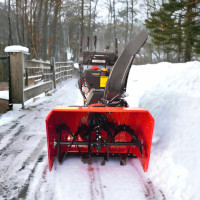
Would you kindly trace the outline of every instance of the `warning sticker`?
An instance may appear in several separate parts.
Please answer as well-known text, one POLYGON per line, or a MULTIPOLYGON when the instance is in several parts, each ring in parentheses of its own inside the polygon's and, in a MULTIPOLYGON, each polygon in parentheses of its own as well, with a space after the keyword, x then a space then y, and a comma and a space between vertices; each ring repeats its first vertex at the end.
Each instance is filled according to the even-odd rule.
POLYGON ((105 87, 108 79, 108 76, 101 76, 100 79, 100 87, 105 87))
POLYGON ((100 73, 92 73, 92 75, 100 75, 100 73))

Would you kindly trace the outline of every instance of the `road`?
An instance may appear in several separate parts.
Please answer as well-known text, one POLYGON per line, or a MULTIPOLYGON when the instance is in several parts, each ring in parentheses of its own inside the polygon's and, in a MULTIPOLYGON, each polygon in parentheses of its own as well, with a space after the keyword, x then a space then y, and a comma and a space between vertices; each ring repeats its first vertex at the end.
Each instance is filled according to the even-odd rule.
POLYGON ((82 99, 77 87, 75 79, 71 79, 59 85, 57 90, 53 91, 50 96, 41 97, 34 102, 30 101, 25 104, 25 109, 23 110, 17 108, 0 117, 0 199, 67 199, 71 200, 86 199, 96 200, 119 199, 121 200, 134 199, 140 200, 145 199, 165 199, 164 193, 157 187, 153 183, 143 171, 138 159, 129 159, 126 166, 121 166, 118 159, 112 159, 105 165, 101 166, 102 158, 93 158, 91 164, 83 163, 80 158, 67 158, 61 166, 55 160, 53 170, 49 173, 48 166, 45 119, 51 109, 57 106, 72 105, 82 105, 82 99))

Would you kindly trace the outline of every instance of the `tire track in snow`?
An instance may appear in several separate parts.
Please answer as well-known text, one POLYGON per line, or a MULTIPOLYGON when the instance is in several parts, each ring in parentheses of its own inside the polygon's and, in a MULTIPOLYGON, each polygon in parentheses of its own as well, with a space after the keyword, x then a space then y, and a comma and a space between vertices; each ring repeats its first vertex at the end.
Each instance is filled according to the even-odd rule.
POLYGON ((41 153, 43 154, 40 154, 37 160, 37 161, 34 166, 25 183, 22 188, 21 188, 17 198, 20 199, 20 198, 25 199, 27 195, 28 190, 30 185, 31 180, 35 172, 38 165, 38 164, 42 162, 44 158, 46 153, 41 153))
MULTIPOLYGON (((55 96, 49 100, 45 101, 41 103, 40 102, 33 106, 30 106, 26 109, 22 110, 21 116, 15 119, 8 124, 3 125, 1 130, 0 137, 0 158, 1 162, 0 171, 0 194, 4 199, 21 198, 26 197, 29 192, 28 191, 34 186, 34 182, 32 186, 33 177, 38 178, 37 176, 42 173, 41 178, 37 181, 41 181, 44 189, 49 186, 48 185, 49 174, 44 172, 38 172, 45 165, 47 165, 47 161, 43 162, 41 156, 42 149, 41 140, 46 144, 43 139, 44 139, 43 132, 45 133, 45 119, 51 109, 57 105, 66 105, 66 98, 62 100, 55 96), (36 146, 40 146, 38 150, 36 146), (41 166, 40 163, 44 163, 41 166), (23 116, 25 119, 22 120, 23 116), (46 181, 47 178, 47 184, 46 181)), ((41 190, 38 194, 36 190, 33 199, 41 196, 45 196, 41 190)), ((64 87, 59 91, 56 90, 58 96, 64 92, 62 91, 67 91, 68 88, 64 87)), ((67 87, 71 87, 72 86, 66 83, 67 87)), ((69 100, 74 103, 74 98, 69 100)), ((49 197, 53 196, 53 193, 47 196, 49 197)), ((39 190, 41 185, 38 185, 39 190)), ((77 95, 79 92, 77 89, 77 95)), ((47 155, 46 151, 45 153, 46 157, 47 155)), ((69 82, 73 83, 72 81, 69 82)))
POLYGON ((0 140, 6 135, 7 135, 14 129, 18 126, 19 122, 20 121, 16 121, 15 123, 8 128, 3 130, 3 131, 0 132, 0 140))
MULTIPOLYGON (((29 157, 23 162, 22 167, 19 171, 23 170, 25 167, 29 165, 29 163, 34 162, 34 159, 35 161, 43 148, 45 144, 46 138, 42 138, 35 149, 34 149, 29 157)), ((42 159, 44 158, 39 158, 42 159)))
POLYGON ((94 187, 95 177, 94 172, 94 168, 93 167, 89 167, 88 165, 88 174, 90 182, 90 188, 91 200, 95 200, 94 196, 95 198, 94 190, 95 192, 94 187))
POLYGON ((1 176, 0 179, 0 193, 6 198, 15 198, 19 193, 19 197, 25 193, 27 186, 27 181, 32 173, 36 163, 42 159, 39 156, 45 144, 45 138, 38 139, 40 138, 35 135, 30 135, 25 132, 29 127, 25 127, 20 123, 11 126, 12 130, 10 133, 11 137, 4 143, 4 147, 0 150, 0 158, 1 162, 0 171, 1 176))
POLYGON ((104 195, 102 183, 99 172, 99 167, 97 162, 95 162, 95 166, 91 165, 88 165, 88 173, 90 182, 90 186, 91 200, 95 200, 100 198, 102 200, 106 199, 104 197, 104 195))
POLYGON ((39 162, 29 180, 28 182, 27 180, 28 186, 26 191, 26 195, 25 193, 24 196, 27 200, 38 199, 46 199, 51 200, 55 199, 54 196, 54 187, 51 180, 50 179, 52 175, 52 174, 49 173, 48 168, 48 160, 46 152, 43 152, 44 156, 42 160, 39 162))
POLYGON ((99 165, 97 165, 97 170, 96 168, 97 173, 97 177, 99 182, 100 189, 102 198, 102 200, 104 200, 104 195, 102 183, 101 178, 99 172, 99 165))
POLYGON ((145 197, 149 200, 166 200, 166 198, 162 190, 159 189, 159 190, 154 186, 152 182, 149 178, 145 178, 145 177, 136 166, 136 165, 132 163, 134 162, 130 162, 131 165, 133 166, 137 173, 139 177, 140 181, 143 185, 145 190, 145 197))
MULTIPOLYGON (((1 151, 4 151, 4 148, 6 148, 14 141, 13 137, 15 137, 19 134, 16 134, 18 132, 19 133, 21 132, 19 130, 22 126, 19 128, 18 125, 20 125, 20 120, 27 115, 23 115, 19 117, 15 120, 11 122, 12 124, 11 126, 7 128, 2 132, 0 132, 0 154, 1 156, 1 151), (13 134, 13 132, 16 132, 16 133, 13 134), (15 130, 16 129, 18 130, 15 130)), ((4 126, 9 126, 7 125, 6 125, 4 126)))
POLYGON ((19 121, 27 115, 22 115, 20 116, 16 119, 10 122, 10 123, 7 123, 1 126, 5 128, 6 129, 2 132, 0 132, 0 138, 1 140, 2 136, 6 135, 4 134, 11 132, 9 131, 13 131, 11 130, 17 127, 16 126, 21 122, 19 121), (10 125, 11 124, 11 127, 10 125))
POLYGON ((2 142, 1 140, 2 144, 3 142, 2 146, 3 146, 0 150, 0 156, 4 154, 5 154, 6 150, 7 149, 14 143, 16 139, 19 135, 24 130, 24 126, 22 124, 16 131, 12 136, 7 139, 8 138, 4 138, 8 141, 7 142, 5 141, 2 142))
MULTIPOLYGON (((41 152, 44 146, 44 139, 42 139, 36 147, 31 153, 25 161, 22 158, 19 154, 20 153, 16 151, 14 155, 10 155, 6 152, 9 156, 9 162, 6 160, 2 163, 3 167, 1 167, 0 171, 1 175, 0 180, 0 184, 2 188, 0 186, 0 193, 2 193, 6 199, 15 198, 24 198, 27 192, 30 180, 35 171, 36 166, 37 167, 38 163, 42 162, 44 157, 46 154, 46 152, 41 154, 41 152)), ((7 158, 4 154, 3 157, 7 158)))

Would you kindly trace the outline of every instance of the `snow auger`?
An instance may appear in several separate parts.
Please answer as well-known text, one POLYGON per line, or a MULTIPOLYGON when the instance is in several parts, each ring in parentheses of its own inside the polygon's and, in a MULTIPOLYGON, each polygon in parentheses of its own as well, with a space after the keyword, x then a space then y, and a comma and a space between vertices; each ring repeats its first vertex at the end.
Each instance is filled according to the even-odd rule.
POLYGON ((52 110, 46 118, 47 138, 48 151, 49 169, 51 171, 55 158, 58 157, 58 162, 61 164, 68 155, 77 156, 75 155, 81 156, 90 160, 93 157, 103 157, 104 161, 108 161, 109 157, 118 157, 122 165, 125 164, 127 158, 139 157, 144 170, 147 171, 149 162, 151 146, 154 124, 154 120, 150 113, 146 110, 141 108, 130 108, 124 98, 127 82, 128 75, 134 58, 147 39, 147 35, 145 31, 143 31, 133 39, 126 47, 121 55, 116 62, 109 76, 105 89, 103 97, 100 102, 88 106, 74 107, 58 107, 52 110))

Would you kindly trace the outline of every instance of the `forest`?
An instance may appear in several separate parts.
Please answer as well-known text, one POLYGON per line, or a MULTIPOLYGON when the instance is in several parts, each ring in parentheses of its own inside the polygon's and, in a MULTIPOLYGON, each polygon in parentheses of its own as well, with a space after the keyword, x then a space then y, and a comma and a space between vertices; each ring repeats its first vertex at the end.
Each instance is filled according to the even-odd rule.
POLYGON ((149 63, 155 63, 164 61, 173 62, 185 62, 193 60, 199 60, 200 48, 200 2, 197 0, 99 0, 7 0, 0 0, 0 55, 4 55, 4 48, 9 45, 21 45, 29 48, 30 54, 30 58, 48 60, 52 57, 55 57, 57 61, 63 61, 71 59, 76 62, 78 61, 81 40, 83 44, 83 50, 86 50, 86 45, 87 37, 89 37, 89 50, 94 51, 93 38, 97 35, 97 51, 102 51, 108 46, 110 51, 114 51, 115 37, 118 41, 119 55, 127 43, 138 33, 144 29, 149 33, 149 39, 145 46, 140 52, 136 59, 136 63, 140 64, 149 63))

